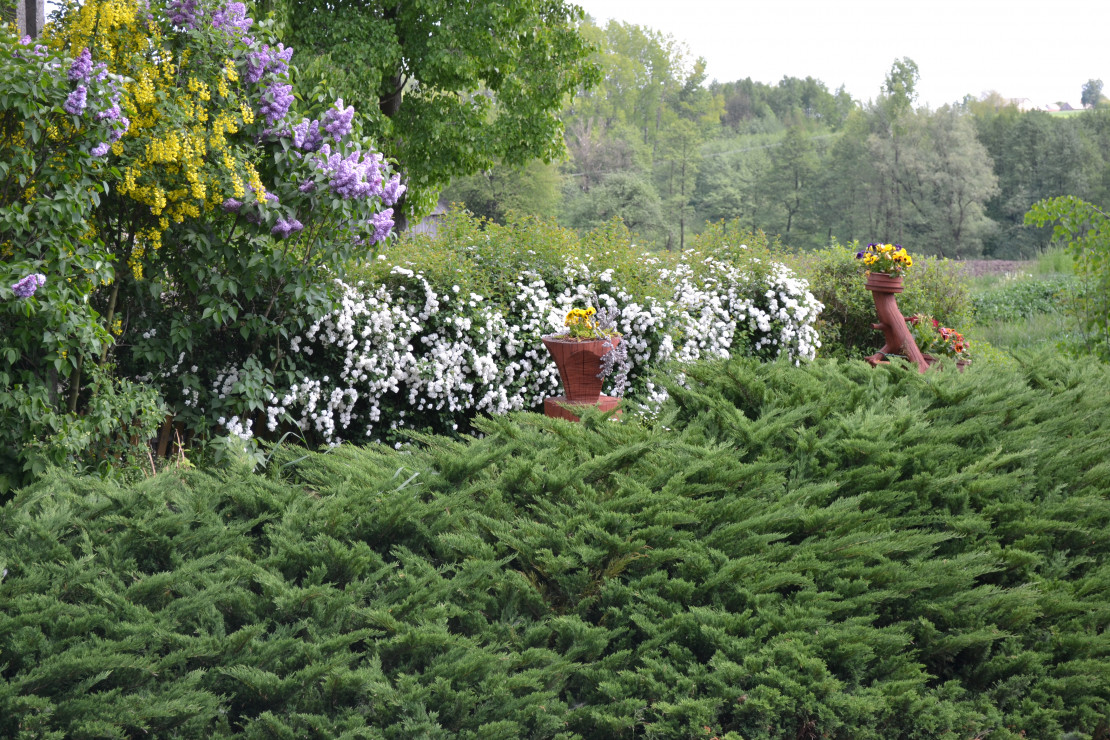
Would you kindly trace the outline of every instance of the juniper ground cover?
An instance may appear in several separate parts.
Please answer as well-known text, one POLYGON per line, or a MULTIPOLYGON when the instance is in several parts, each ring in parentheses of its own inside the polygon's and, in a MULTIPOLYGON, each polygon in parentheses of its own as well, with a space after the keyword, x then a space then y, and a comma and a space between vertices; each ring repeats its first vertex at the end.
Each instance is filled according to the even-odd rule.
POLYGON ((699 366, 671 396, 658 426, 589 417, 580 426, 525 413, 487 419, 482 439, 422 438, 410 451, 342 446, 322 455, 278 449, 265 476, 237 470, 172 471, 129 487, 90 478, 51 477, 17 493, 0 511, 0 737, 627 738, 1104 738, 1110 730, 1110 526, 1110 413, 1110 374, 1102 364, 1045 358, 1021 365, 958 373, 951 367, 926 374, 822 359, 803 367, 743 360, 699 366))

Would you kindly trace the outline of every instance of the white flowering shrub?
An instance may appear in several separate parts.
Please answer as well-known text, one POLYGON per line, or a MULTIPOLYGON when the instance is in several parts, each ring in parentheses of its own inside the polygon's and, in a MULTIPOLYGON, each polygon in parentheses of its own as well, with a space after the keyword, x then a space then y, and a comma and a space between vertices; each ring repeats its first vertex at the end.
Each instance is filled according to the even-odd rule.
POLYGON ((627 346, 631 367, 626 395, 633 409, 656 409, 666 394, 652 379, 663 368, 680 375, 682 364, 710 358, 744 356, 800 362, 814 357, 819 342, 814 325, 821 307, 801 279, 757 249, 694 249, 682 254, 646 253, 633 247, 626 231, 584 237, 548 225, 532 223, 506 227, 480 226, 464 217, 438 238, 405 239, 371 263, 349 271, 348 279, 331 281, 331 310, 305 310, 298 325, 290 325, 284 354, 279 363, 265 367, 252 358, 237 364, 231 352, 217 364, 182 355, 160 373, 159 382, 178 382, 189 405, 183 410, 202 424, 248 441, 255 436, 275 438, 295 430, 307 440, 331 444, 364 440, 397 443, 403 430, 465 433, 476 415, 541 409, 544 398, 562 394, 557 370, 540 339, 555 330, 571 307, 584 306, 596 296, 602 307, 619 310, 618 327, 627 346))
MULTIPOLYGON (((768 359, 784 356, 796 362, 813 358, 820 343, 814 324, 822 307, 808 291, 806 282, 797 278, 783 265, 774 263, 759 273, 744 270, 711 257, 704 257, 701 261, 700 275, 689 262, 681 262, 673 268, 660 270, 660 280, 674 287, 674 318, 677 323, 675 359, 685 364, 704 358, 715 358, 749 354, 768 359)), ((691 249, 687 256, 699 256, 691 249)))
MULTIPOLYGON (((632 257, 640 274, 651 277, 656 295, 635 295, 634 286, 620 286, 616 269, 587 264, 579 255, 564 255, 560 266, 532 252, 535 269, 523 269, 478 293, 462 268, 463 283, 445 284, 443 270, 422 271, 416 263, 379 266, 379 280, 352 285, 336 281, 342 295, 338 306, 292 339, 290 347, 305 375, 282 392, 272 392, 265 406, 265 424, 271 433, 289 421, 332 445, 347 440, 393 441, 400 429, 424 429, 441 432, 464 429, 476 414, 540 408, 545 397, 561 394, 557 369, 540 341, 572 307, 587 305, 595 295, 602 306, 620 310, 619 325, 632 363, 630 397, 649 406, 661 400, 661 391, 650 381, 652 372, 668 363, 740 355, 800 361, 813 358, 820 343, 813 325, 821 308, 804 283, 782 265, 769 263, 759 270, 747 270, 692 251, 671 262, 645 253, 632 257)), ((469 262, 488 265, 488 253, 471 243, 446 247, 467 255, 469 262)), ((529 260, 517 254, 500 261, 527 264, 529 260)), ((235 417, 236 431, 245 425, 235 417)))

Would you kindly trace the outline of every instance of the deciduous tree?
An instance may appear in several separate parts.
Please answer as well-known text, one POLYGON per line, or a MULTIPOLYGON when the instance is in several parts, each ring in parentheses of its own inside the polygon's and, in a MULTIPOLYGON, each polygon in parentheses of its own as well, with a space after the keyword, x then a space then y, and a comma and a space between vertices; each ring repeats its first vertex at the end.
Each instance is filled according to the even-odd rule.
POLYGON ((1097 107, 1101 104, 1103 84, 1102 79, 1089 79, 1083 86, 1081 100, 1081 102, 1084 106, 1097 107))
POLYGON ((303 54, 316 55, 315 63, 303 67, 303 87, 324 86, 361 110, 377 112, 368 122, 368 131, 386 155, 397 160, 410 189, 403 204, 406 215, 417 216, 431 210, 440 191, 452 178, 488 169, 498 163, 521 165, 536 157, 548 163, 564 152, 562 125, 558 115, 567 95, 596 81, 596 67, 578 27, 583 17, 581 9, 562 0, 472 0, 463 3, 452 0, 272 0, 271 6, 287 39, 303 54))

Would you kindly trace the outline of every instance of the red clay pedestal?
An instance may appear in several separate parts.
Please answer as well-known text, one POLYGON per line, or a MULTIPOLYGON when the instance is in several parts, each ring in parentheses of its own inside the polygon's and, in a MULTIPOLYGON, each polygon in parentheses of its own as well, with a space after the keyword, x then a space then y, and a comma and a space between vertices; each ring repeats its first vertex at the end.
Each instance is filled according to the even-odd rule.
POLYGON ((887 355, 903 355, 912 363, 917 365, 919 372, 924 373, 928 367, 927 362, 906 326, 906 322, 898 307, 895 295, 903 291, 902 278, 879 273, 869 273, 865 288, 872 292, 879 320, 873 327, 882 331, 884 336, 884 346, 876 353, 865 359, 874 366, 884 362, 887 355))
MULTIPOLYGON (((578 422, 580 417, 573 412, 578 408, 595 407, 604 412, 608 412, 617 406, 621 399, 616 397, 601 394, 598 401, 594 403, 579 403, 567 401, 566 396, 550 397, 544 400, 544 412, 548 417, 565 419, 572 422, 578 422)), ((615 416, 620 416, 622 412, 618 410, 615 416)))
POLYGON ((554 337, 542 337, 543 342, 555 361, 559 371, 565 395, 545 399, 544 406, 545 414, 550 417, 578 421, 580 417, 572 412, 575 407, 597 406, 603 411, 609 411, 617 405, 619 398, 601 395, 603 379, 599 377, 603 356, 621 341, 620 335, 604 339, 577 341, 554 337))

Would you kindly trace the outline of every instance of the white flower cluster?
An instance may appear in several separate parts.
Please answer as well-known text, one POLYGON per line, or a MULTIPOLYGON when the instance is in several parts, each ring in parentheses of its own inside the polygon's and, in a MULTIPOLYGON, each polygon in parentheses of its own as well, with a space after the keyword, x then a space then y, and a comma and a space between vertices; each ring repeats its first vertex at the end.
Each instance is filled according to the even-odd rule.
MULTIPOLYGON (((442 430, 481 412, 497 414, 538 407, 545 398, 561 392, 557 370, 539 339, 555 331, 550 318, 565 316, 571 307, 587 305, 596 294, 601 306, 619 309, 619 328, 628 349, 633 387, 646 403, 658 405, 666 393, 649 382, 647 372, 673 359, 683 362, 738 353, 811 360, 819 344, 813 325, 821 306, 785 266, 771 265, 768 278, 754 276, 710 257, 694 267, 687 262, 669 270, 652 267, 673 297, 668 301, 634 297, 617 285, 612 269, 594 273, 584 264, 568 261, 557 281, 566 288, 557 290, 537 272, 524 271, 508 289, 502 306, 456 285, 437 290, 422 273, 400 266, 393 266, 388 283, 369 289, 336 281, 342 296, 338 306, 291 340, 291 350, 307 373, 286 391, 270 394, 266 407, 267 425, 272 433, 282 420, 290 420, 333 444, 354 436, 380 440, 390 429, 431 427, 442 430)), ((224 395, 239 374, 229 367, 217 380, 213 392, 224 395)), ((235 418, 225 426, 240 437, 251 432, 235 418)))
POLYGON ((677 323, 675 359, 684 363, 712 357, 728 358, 736 351, 774 359, 783 355, 796 361, 813 359, 820 342, 814 324, 823 307, 809 291, 807 282, 795 277, 790 269, 776 262, 770 265, 766 275, 756 275, 707 256, 696 272, 689 263, 683 263, 670 270, 660 270, 660 278, 673 286, 677 323))

